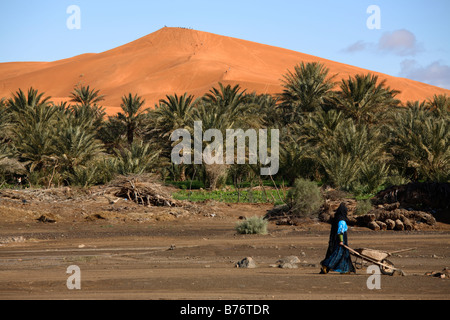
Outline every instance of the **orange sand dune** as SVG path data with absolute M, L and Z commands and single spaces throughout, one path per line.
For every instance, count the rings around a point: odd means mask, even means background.
M 84 84 L 100 90 L 105 96 L 108 115 L 118 113 L 122 96 L 129 93 L 141 95 L 146 99 L 146 107 L 152 106 L 168 94 L 182 94 L 186 92 L 198 96 L 207 92 L 219 82 L 226 84 L 239 84 L 249 92 L 276 94 L 282 91 L 280 80 L 286 72 L 301 62 L 323 62 L 330 70 L 330 74 L 338 74 L 337 80 L 359 73 L 367 73 L 367 70 L 344 64 L 289 50 L 204 32 L 178 28 L 163 28 L 149 35 L 127 44 L 99 54 L 87 54 L 52 62 L 21 62 L 0 64 L 0 97 L 8 97 L 19 89 L 25 90 L 32 87 L 53 97 L 54 101 L 67 100 L 70 93 L 77 84 Z M 386 80 L 389 86 L 403 92 L 397 97 L 403 101 L 427 99 L 435 94 L 450 94 L 450 90 L 444 89 L 414 81 L 373 72 Z

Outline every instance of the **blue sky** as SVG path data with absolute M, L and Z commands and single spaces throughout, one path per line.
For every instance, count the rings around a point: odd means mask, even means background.
M 25 61 L 53 61 L 89 52 L 98 53 L 125 44 L 155 31 L 165 26 L 176 27 L 186 27 L 285 48 L 395 76 L 405 77 L 450 89 L 450 0 L 324 0 L 309 1 L 297 0 L 229 0 L 225 1 L 205 0 L 168 0 L 162 1 L 144 0 L 110 1 L 102 0 L 0 0 L 0 44 L 0 62 Z M 69 5 L 77 5 L 80 9 L 81 29 L 68 30 L 66 22 L 71 15 L 66 12 Z M 376 5 L 380 10 L 380 29 L 369 29 L 366 22 L 373 15 L 366 10 L 372 5 Z

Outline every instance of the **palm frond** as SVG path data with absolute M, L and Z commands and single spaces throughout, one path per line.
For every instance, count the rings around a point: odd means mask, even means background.
M 89 85 L 87 86 L 82 85 L 80 86 L 76 86 L 72 92 L 70 94 L 71 100 L 69 101 L 74 102 L 75 102 L 85 106 L 93 106 L 105 100 L 105 96 L 104 95 L 100 95 L 100 90 L 91 89 Z

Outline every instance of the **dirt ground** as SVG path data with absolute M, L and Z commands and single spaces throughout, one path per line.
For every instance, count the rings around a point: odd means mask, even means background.
M 65 201 L 39 201 L 0 197 L 0 300 L 52 299 L 199 300 L 311 300 L 348 299 L 355 300 L 378 299 L 411 300 L 450 299 L 450 279 L 426 275 L 430 272 L 438 272 L 450 266 L 450 228 L 449 224 L 437 223 L 434 227 L 424 225 L 419 231 L 398 232 L 394 231 L 373 232 L 366 228 L 350 227 L 349 236 L 350 247 L 362 247 L 393 251 L 410 248 L 415 250 L 394 255 L 388 259 L 405 272 L 404 276 L 381 276 L 380 289 L 369 290 L 367 283 L 370 275 L 365 267 L 350 275 L 331 274 L 319 275 L 319 264 L 326 252 L 330 225 L 309 219 L 297 226 L 279 226 L 271 222 L 268 235 L 238 235 L 234 228 L 240 217 L 262 216 L 273 206 L 258 204 L 236 204 L 230 205 L 212 202 L 202 204 L 202 212 L 192 214 L 180 209 L 150 208 L 123 200 L 114 203 L 107 199 L 79 201 L 74 199 Z M 81 269 L 80 290 L 68 290 L 67 281 L 70 276 L 66 269 L 74 264 Z M 296 255 L 300 261 L 297 268 L 276 268 L 277 259 Z M 253 269 L 235 268 L 235 264 L 246 257 L 252 257 L 258 266 Z

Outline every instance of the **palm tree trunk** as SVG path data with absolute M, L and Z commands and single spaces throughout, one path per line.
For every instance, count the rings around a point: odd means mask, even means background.
M 127 140 L 129 145 L 131 146 L 133 144 L 134 138 L 134 131 L 132 127 L 129 127 L 127 130 Z
M 180 165 L 180 181 L 182 182 L 186 181 L 186 167 L 183 163 L 181 164 Z
M 209 181 L 209 189 L 211 190 L 215 190 L 217 189 L 217 185 L 220 179 L 221 178 L 226 175 L 228 169 L 228 165 L 220 164 L 214 164 L 210 165 L 205 165 L 205 169 L 207 177 Z

